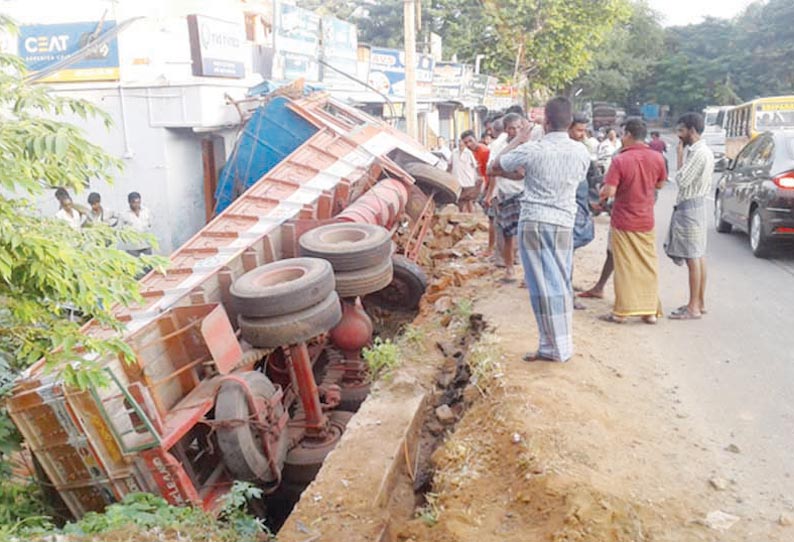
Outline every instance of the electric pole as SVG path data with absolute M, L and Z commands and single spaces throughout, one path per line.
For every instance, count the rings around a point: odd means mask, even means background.
M 415 139 L 419 139 L 418 129 L 416 87 L 417 82 L 416 79 L 417 57 L 416 52 L 416 0 L 404 0 L 404 36 L 405 82 L 406 86 L 405 93 L 405 103 L 406 129 L 409 136 Z

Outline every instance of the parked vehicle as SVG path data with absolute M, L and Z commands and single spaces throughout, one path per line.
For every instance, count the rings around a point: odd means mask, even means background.
M 742 149 L 718 183 L 715 195 L 715 222 L 718 233 L 728 233 L 735 229 L 748 232 L 752 253 L 758 257 L 766 257 L 777 241 L 794 240 L 794 131 L 763 132 Z
M 593 104 L 593 119 L 592 121 L 593 129 L 597 131 L 602 128 L 616 127 L 618 119 L 618 110 L 615 105 L 604 102 L 597 102 Z
M 427 283 L 423 271 L 415 264 L 437 202 L 455 202 L 461 190 L 454 177 L 435 167 L 437 159 L 413 139 L 366 114 L 320 93 L 297 101 L 276 97 L 250 117 L 231 159 L 218 215 L 172 255 L 164 273 L 151 272 L 139 281 L 143 301 L 140 306 L 115 308 L 116 317 L 127 325 L 122 335 L 135 357 L 100 359 L 111 386 L 78 390 L 69 388 L 40 360 L 18 380 L 5 406 L 28 446 L 43 484 L 76 518 L 103 508 L 133 492 L 155 492 L 174 505 L 192 505 L 214 510 L 235 479 L 257 483 L 267 495 L 280 487 L 294 493 L 311 481 L 370 387 L 368 372 L 359 352 L 372 339 L 372 323 L 362 306 L 361 297 L 379 293 L 372 301 L 415 309 Z M 92 320 L 82 328 L 87 336 L 106 336 L 111 332 Z
M 727 122 L 727 114 L 732 106 L 710 106 L 703 109 L 704 123 L 704 132 L 702 136 L 706 143 L 712 151 L 715 159 L 715 171 L 724 171 L 727 165 L 727 160 L 725 160 L 726 133 L 725 126 Z
M 726 123 L 726 156 L 730 159 L 735 159 L 742 148 L 762 132 L 767 131 L 790 130 L 794 129 L 794 96 L 778 96 L 757 99 L 735 107 L 728 112 Z

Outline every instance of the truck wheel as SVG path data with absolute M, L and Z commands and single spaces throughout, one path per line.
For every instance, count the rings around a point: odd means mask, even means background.
M 452 204 L 457 202 L 462 190 L 461 186 L 455 177 L 451 174 L 436 167 L 420 162 L 412 162 L 405 165 L 405 169 L 415 180 L 416 184 L 424 191 L 428 194 L 434 194 L 434 199 L 438 205 Z
M 392 259 L 393 265 L 393 279 L 389 285 L 382 290 L 368 296 L 366 301 L 381 308 L 389 310 L 416 310 L 427 287 L 427 277 L 422 268 L 412 261 L 402 255 L 394 255 Z
M 351 297 L 362 296 L 376 292 L 386 287 L 392 282 L 393 274 L 393 266 L 391 258 L 386 258 L 383 262 L 377 265 L 355 271 L 339 272 L 335 274 L 336 280 L 336 290 L 340 297 Z
M 323 441 L 315 441 L 311 439 L 304 439 L 296 447 L 289 451 L 284 466 L 284 480 L 289 484 L 309 484 L 314 480 L 328 454 L 333 450 L 339 441 L 348 423 L 352 417 L 353 413 L 336 410 L 328 413 L 329 423 L 329 437 Z
M 389 231 L 380 226 L 369 224 L 339 223 L 319 227 L 308 231 L 301 236 L 299 242 L 302 256 L 325 259 L 330 262 L 334 271 L 349 271 L 358 270 L 378 264 L 391 255 L 391 241 Z
M 244 481 L 269 483 L 275 481 L 278 473 L 272 472 L 263 450 L 260 432 L 248 423 L 238 423 L 227 426 L 221 425 L 216 429 L 216 433 L 224 464 L 235 479 Z M 249 411 L 248 403 L 245 392 L 239 384 L 233 381 L 226 381 L 221 386 L 216 400 L 215 411 L 215 421 L 248 420 L 253 413 Z M 256 399 L 270 400 L 276 392 L 276 388 L 264 374 L 252 371 L 238 375 L 246 381 Z M 287 431 L 285 427 L 278 436 L 269 443 L 276 456 L 276 462 L 279 469 L 283 467 L 289 443 Z M 280 403 L 276 408 L 276 417 L 283 415 L 283 407 Z
M 258 318 L 241 315 L 238 320 L 242 338 L 254 347 L 263 348 L 272 348 L 305 342 L 312 338 L 327 332 L 338 324 L 342 316 L 341 305 L 337 293 L 332 291 L 323 301 L 311 307 L 295 312 L 267 318 Z
M 230 289 L 234 309 L 240 314 L 251 317 L 271 317 L 295 312 L 311 307 L 324 300 L 334 289 L 333 269 L 327 261 L 315 258 L 291 258 L 260 266 L 244 274 L 233 283 Z

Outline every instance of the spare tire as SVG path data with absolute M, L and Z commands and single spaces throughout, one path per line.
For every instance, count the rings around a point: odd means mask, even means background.
M 258 267 L 244 274 L 233 283 L 230 290 L 234 310 L 239 314 L 250 317 L 271 317 L 296 312 L 313 306 L 324 300 L 334 289 L 335 285 L 332 266 L 326 260 L 314 258 L 292 258 L 278 261 Z
M 383 289 L 368 296 L 366 302 L 387 310 L 414 310 L 418 308 L 421 299 L 427 288 L 427 277 L 423 269 L 414 262 L 402 255 L 394 255 L 392 259 L 393 263 L 393 279 L 389 285 Z
M 315 305 L 297 312 L 266 318 L 255 318 L 240 314 L 238 321 L 242 338 L 254 347 L 263 348 L 272 348 L 301 343 L 327 332 L 337 325 L 342 317 L 341 305 L 337 293 L 332 291 L 324 300 Z
M 391 283 L 393 276 L 393 266 L 391 258 L 388 258 L 380 264 L 363 269 L 354 271 L 340 272 L 336 273 L 336 290 L 340 297 L 351 297 L 362 296 L 376 292 L 386 287 Z
M 391 240 L 389 231 L 380 226 L 372 224 L 348 223 L 338 223 L 318 227 L 308 231 L 301 236 L 299 240 L 301 255 L 309 257 L 325 259 L 330 262 L 334 271 L 353 271 L 379 264 L 391 256 Z
M 284 427 L 276 439 L 271 439 L 269 445 L 274 453 L 279 473 L 272 472 L 261 442 L 261 433 L 249 423 L 237 423 L 226 426 L 220 423 L 216 430 L 217 439 L 225 466 L 236 480 L 255 482 L 272 482 L 276 480 L 285 462 L 289 445 L 288 430 Z M 238 382 L 226 381 L 220 386 L 215 405 L 215 421 L 248 420 L 253 413 L 249 411 L 248 401 L 245 392 Z M 254 371 L 237 374 L 247 382 L 255 399 L 269 401 L 276 392 L 276 388 L 264 374 Z M 283 406 L 279 403 L 276 407 L 275 415 L 278 419 L 284 414 Z
M 405 169 L 415 180 L 416 184 L 426 193 L 433 196 L 438 205 L 453 204 L 457 202 L 462 190 L 461 186 L 455 177 L 451 174 L 436 167 L 420 162 L 412 162 L 405 165 Z

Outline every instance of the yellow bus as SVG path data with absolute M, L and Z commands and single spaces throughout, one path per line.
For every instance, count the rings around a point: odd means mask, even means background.
M 794 96 L 778 96 L 757 99 L 735 107 L 728 111 L 726 125 L 726 154 L 728 158 L 734 159 L 742 148 L 751 140 L 759 134 L 766 131 L 775 131 L 787 129 L 794 129 Z

